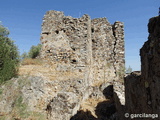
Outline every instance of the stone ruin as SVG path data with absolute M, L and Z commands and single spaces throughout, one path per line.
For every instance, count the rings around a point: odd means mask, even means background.
M 124 37 L 123 24 L 120 22 L 116 22 L 112 25 L 108 22 L 106 18 L 100 18 L 91 20 L 89 16 L 85 15 L 80 18 L 73 18 L 69 16 L 64 16 L 63 12 L 53 11 L 49 11 L 44 17 L 42 28 L 41 40 L 42 44 L 42 49 L 40 57 L 47 61 L 43 66 L 48 69 L 55 70 L 51 72 L 57 77 L 45 78 L 42 73 L 37 76 L 28 76 L 30 77 L 21 76 L 18 78 L 13 78 L 8 85 L 2 86 L 3 93 L 1 93 L 0 100 L 0 118 L 17 119 L 21 119 L 20 116 L 15 116 L 18 112 L 23 113 L 28 112 L 27 115 L 32 111 L 41 114 L 37 114 L 40 119 L 55 120 L 113 120 L 128 120 L 133 119 L 137 120 L 146 119 L 150 120 L 153 119 L 159 119 L 160 111 L 160 42 L 160 16 L 154 17 L 149 20 L 148 29 L 149 35 L 148 39 L 140 50 L 141 60 L 141 72 L 137 71 L 131 73 L 130 75 L 126 76 L 123 84 L 124 70 Z M 23 97 L 23 99 L 18 106 L 22 106 L 27 105 L 28 107 L 24 110 L 17 111 L 16 101 Z M 144 118 L 136 117 L 134 114 L 140 114 Z M 95 106 L 85 106 L 93 102 Z M 151 116 L 147 118 L 145 114 Z M 126 113 L 130 116 L 125 117 Z M 16 91 L 14 95 L 12 91 Z M 130 114 L 133 114 L 132 118 L 131 118 Z
M 123 77 L 124 73 L 124 63 L 125 65 L 124 56 L 124 27 L 122 22 L 116 22 L 112 25 L 108 22 L 106 18 L 100 18 L 91 20 L 88 15 L 84 15 L 80 18 L 73 18 L 69 16 L 64 16 L 63 12 L 55 11 L 52 10 L 47 12 L 43 19 L 42 29 L 41 40 L 42 45 L 41 58 L 46 59 L 50 59 L 48 60 L 58 64 L 57 70 L 62 71 L 75 71 L 77 70 L 87 75 L 84 79 L 87 82 L 93 83 L 97 81 L 103 80 L 103 82 L 109 81 L 118 80 Z
M 116 22 L 112 25 L 108 22 L 106 18 L 100 18 L 91 20 L 88 15 L 84 15 L 80 18 L 73 18 L 69 16 L 64 16 L 63 12 L 53 11 L 49 11 L 44 17 L 42 28 L 41 40 L 42 44 L 42 48 L 41 57 L 57 64 L 57 70 L 62 71 L 76 71 L 82 74 L 81 78 L 85 86 L 83 92 L 88 89 L 92 85 L 94 87 L 97 81 L 100 81 L 100 86 L 105 86 L 104 88 L 108 86 L 113 85 L 114 101 L 116 106 L 117 114 L 117 119 L 122 120 L 126 119 L 131 119 L 130 116 L 127 118 L 124 117 L 125 113 L 134 114 L 143 114 L 141 113 L 150 114 L 160 114 L 160 90 L 159 88 L 160 84 L 159 80 L 160 76 L 160 37 L 160 18 L 159 16 L 151 18 L 149 21 L 148 28 L 149 35 L 148 40 L 143 46 L 140 50 L 141 60 L 141 72 L 136 71 L 125 77 L 123 86 L 121 83 L 123 81 L 124 73 L 124 36 L 123 23 L 119 22 Z M 124 86 L 125 88 L 125 101 L 124 98 Z M 93 88 L 89 93 L 94 93 Z M 156 119 L 154 115 L 153 117 L 148 119 Z M 135 118 L 136 120 L 140 120 L 142 118 Z M 90 96 L 89 94 L 85 99 Z
M 126 101 L 125 106 L 125 111 L 128 113 L 133 114 L 140 113 L 138 114 L 144 113 L 149 114 L 153 114 L 152 117 L 146 119 L 159 119 L 160 116 L 157 118 L 155 114 L 160 115 L 160 16 L 158 16 L 150 19 L 148 25 L 148 33 L 149 31 L 148 41 L 145 42 L 143 46 L 140 50 L 141 62 L 141 73 L 139 72 L 134 72 L 130 75 L 125 78 L 125 97 Z M 143 118 L 141 118 L 136 118 L 136 120 L 139 120 Z M 124 114 L 121 115 L 124 116 Z
M 73 74 L 69 79 L 68 76 L 63 76 L 64 85 L 59 85 L 64 88 L 63 92 L 58 93 L 56 97 L 52 101 L 49 105 L 53 108 L 51 112 L 52 116 L 50 119 L 60 120 L 64 119 L 68 120 L 72 116 L 77 113 L 78 110 L 80 110 L 80 104 L 89 99 L 100 99 L 104 97 L 103 93 L 105 88 L 105 87 L 109 86 L 113 89 L 117 96 L 122 96 L 118 100 L 120 99 L 121 104 L 124 104 L 124 87 L 120 85 L 123 84 L 124 70 L 125 66 L 124 55 L 124 27 L 123 23 L 118 21 L 111 25 L 106 18 L 101 18 L 91 19 L 88 15 L 84 15 L 80 18 L 73 18 L 70 16 L 65 16 L 63 12 L 55 11 L 52 10 L 47 12 L 43 18 L 41 38 L 42 48 L 40 57 L 45 60 L 52 63 L 56 66 L 56 70 L 62 73 Z M 70 87 L 72 83 L 76 85 L 72 88 L 77 92 L 66 92 L 66 86 Z M 65 102 L 65 106 L 62 105 L 64 101 L 68 101 L 64 98 L 58 97 L 60 93 L 64 96 L 68 96 L 72 101 Z M 60 111 L 63 111 L 64 109 L 68 109 L 65 113 Z M 74 108 L 70 108 L 73 104 L 75 104 Z

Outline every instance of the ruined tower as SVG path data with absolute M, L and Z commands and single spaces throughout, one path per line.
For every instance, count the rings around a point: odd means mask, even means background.
M 100 18 L 91 20 L 88 15 L 84 15 L 80 18 L 73 18 L 69 16 L 64 16 L 63 12 L 55 11 L 52 10 L 47 12 L 43 19 L 41 38 L 42 48 L 41 54 L 41 58 L 46 59 L 53 62 L 57 65 L 57 70 L 62 71 L 76 71 L 82 73 L 84 78 L 83 79 L 86 84 L 90 85 L 95 84 L 98 82 L 104 82 L 116 80 L 121 79 L 124 73 L 124 36 L 123 23 L 119 22 L 116 22 L 112 25 L 108 22 L 106 18 Z

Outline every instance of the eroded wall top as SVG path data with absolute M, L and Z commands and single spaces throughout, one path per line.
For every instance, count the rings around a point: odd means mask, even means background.
M 115 22 L 112 26 L 106 18 L 99 18 L 91 20 L 88 15 L 84 15 L 80 18 L 73 18 L 69 16 L 64 16 L 63 12 L 55 11 L 48 11 L 43 19 L 41 39 L 42 45 L 41 57 L 45 59 L 49 59 L 63 66 L 62 69 L 66 66 L 77 69 L 82 72 L 90 71 L 87 79 L 95 79 L 92 81 L 105 81 L 121 77 L 123 77 L 124 71 L 124 36 L 123 23 L 119 22 Z

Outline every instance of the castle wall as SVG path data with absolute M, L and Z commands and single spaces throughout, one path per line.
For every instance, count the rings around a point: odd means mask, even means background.
M 92 28 L 91 26 L 92 35 L 91 33 L 92 39 L 92 47 L 93 57 L 92 55 L 93 61 L 93 76 L 94 82 L 105 82 L 110 79 L 107 78 L 110 77 L 114 78 L 115 76 L 115 71 L 113 65 L 114 61 L 113 57 L 114 53 L 113 54 L 114 43 L 115 39 L 113 35 L 112 26 L 107 20 L 106 18 L 100 18 L 98 19 L 93 19 L 92 22 Z
M 48 11 L 44 17 L 42 27 L 42 31 L 41 38 L 42 46 L 41 57 L 45 59 L 49 59 L 49 60 L 59 65 L 58 70 L 71 70 L 78 71 L 84 73 L 84 80 L 90 84 L 94 83 L 98 85 L 98 82 L 105 83 L 103 82 L 109 81 L 118 80 L 124 73 L 124 71 L 120 69 L 124 68 L 124 37 L 123 24 L 120 22 L 116 22 L 113 26 L 108 22 L 106 18 L 100 18 L 91 20 L 88 15 L 84 15 L 80 18 L 73 18 L 69 16 L 64 16 L 63 12 L 55 11 Z
M 62 62 L 70 64 L 73 63 L 73 65 L 76 64 L 76 66 L 84 66 L 87 64 L 88 56 L 89 56 L 87 51 L 88 51 L 89 37 L 88 30 L 88 24 L 90 19 L 89 16 L 85 15 L 80 19 L 73 18 L 68 16 L 66 18 L 62 12 L 54 11 L 50 11 L 45 15 L 42 29 L 42 34 L 41 41 L 43 45 L 42 52 L 42 57 L 50 57 L 52 61 Z

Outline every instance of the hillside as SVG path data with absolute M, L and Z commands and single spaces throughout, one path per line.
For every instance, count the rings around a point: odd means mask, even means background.
M 91 112 L 90 116 L 97 118 L 95 111 L 98 104 L 102 103 L 107 106 L 108 102 L 114 102 L 110 99 L 106 99 L 103 94 L 103 90 L 104 86 L 99 86 L 100 83 L 94 86 L 89 86 L 88 91 L 84 91 L 85 84 L 81 82 L 81 80 L 75 77 L 80 77 L 76 73 L 64 72 L 57 72 L 55 69 L 55 65 L 48 65 L 44 61 L 42 65 L 22 65 L 19 70 L 19 78 L 14 78 L 3 85 L 0 90 L 0 106 L 1 104 L 0 113 L 0 119 L 12 119 L 35 120 L 42 120 L 49 119 L 52 115 L 50 110 L 53 110 L 61 113 L 58 114 L 53 114 L 60 118 L 59 114 L 68 114 L 68 120 L 70 115 L 75 115 L 78 109 L 84 111 L 83 118 L 87 112 L 87 110 Z M 102 110 L 106 108 L 98 108 Z

